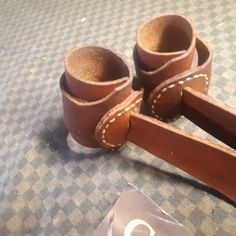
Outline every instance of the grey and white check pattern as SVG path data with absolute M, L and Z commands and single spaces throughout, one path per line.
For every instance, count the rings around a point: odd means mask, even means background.
M 124 55 L 132 65 L 132 52 L 137 28 L 143 21 L 166 12 L 180 12 L 189 17 L 194 23 L 199 34 L 210 44 L 214 51 L 213 76 L 210 91 L 210 96 L 231 106 L 236 107 L 236 72 L 235 68 L 236 52 L 236 4 L 235 0 L 203 1 L 165 0 L 161 1 L 107 0 L 47 0 L 43 1 L 29 0 L 0 0 L 0 138 L 0 236 L 15 235 L 90 235 L 93 230 L 101 221 L 121 190 L 130 182 L 137 186 L 165 210 L 182 223 L 196 235 L 215 235 L 220 236 L 235 235 L 236 227 L 236 211 L 234 207 L 214 194 L 212 190 L 197 182 L 193 178 L 162 161 L 130 143 L 126 145 L 119 151 L 110 153 L 102 150 L 92 150 L 76 144 L 67 133 L 62 122 L 62 106 L 58 82 L 63 69 L 63 55 L 73 47 L 92 44 L 101 45 L 115 49 Z M 202 137 L 213 138 L 182 117 L 174 125 Z

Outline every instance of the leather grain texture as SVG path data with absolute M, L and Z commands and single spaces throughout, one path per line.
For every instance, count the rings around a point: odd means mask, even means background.
M 100 0 L 94 1 L 32 1 L 0 0 L 1 15 L 0 28 L 2 33 L 0 39 L 0 73 L 1 77 L 0 88 L 0 158 L 0 235 L 91 235 L 93 230 L 102 220 L 122 189 L 130 182 L 136 185 L 164 209 L 196 235 L 230 236 L 235 234 L 236 222 L 235 207 L 225 201 L 212 190 L 201 184 L 195 179 L 169 164 L 149 154 L 139 147 L 129 143 L 120 150 L 115 152 L 87 149 L 74 142 L 65 130 L 62 118 L 61 92 L 58 88 L 58 80 L 63 72 L 63 55 L 71 48 L 91 44 L 97 44 L 108 47 L 120 52 L 132 63 L 132 51 L 138 26 L 148 19 L 166 12 L 179 12 L 189 17 L 194 23 L 198 34 L 209 43 L 214 52 L 213 71 L 209 94 L 213 98 L 235 108 L 235 89 L 236 85 L 235 52 L 236 33 L 234 29 L 236 22 L 236 4 L 234 0 L 204 1 L 150 1 L 104 1 Z M 217 142 L 214 138 L 184 118 L 182 118 L 170 124 L 195 135 Z
M 139 114 L 133 114 L 130 118 L 130 131 L 128 134 L 128 140 L 143 148 L 153 154 L 185 171 L 212 187 L 218 190 L 227 196 L 236 203 L 236 187 L 235 183 L 236 163 L 236 154 L 234 150 L 232 151 L 223 148 L 208 141 L 189 135 L 182 131 L 149 117 Z

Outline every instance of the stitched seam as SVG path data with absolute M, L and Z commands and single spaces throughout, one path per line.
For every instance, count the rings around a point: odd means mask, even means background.
M 192 77 L 189 77 L 184 80 L 178 81 L 177 83 L 169 85 L 169 86 L 163 88 L 161 91 L 153 101 L 153 103 L 151 107 L 151 111 L 154 116 L 159 119 L 163 121 L 173 121 L 177 118 L 169 119 L 165 119 L 161 117 L 156 113 L 155 108 L 155 104 L 157 104 L 159 99 L 160 99 L 163 94 L 164 93 L 170 89 L 175 87 L 176 85 L 181 84 L 179 85 L 184 85 L 185 82 L 190 81 L 201 76 L 203 76 L 205 79 L 205 91 L 207 91 L 208 85 L 209 84 L 207 75 L 203 74 L 198 74 Z M 181 91 L 181 98 L 182 96 L 182 89 Z
M 136 106 L 136 104 L 140 102 L 141 100 L 142 102 L 142 98 L 141 98 L 137 100 L 136 101 L 136 102 L 132 104 L 128 107 L 127 107 L 122 111 L 118 113 L 110 120 L 109 120 L 105 126 L 102 131 L 102 143 L 106 145 L 107 146 L 114 148 L 122 145 L 122 143 L 117 144 L 115 145 L 106 141 L 105 134 L 106 136 L 107 131 L 111 124 L 115 122 L 115 120 L 123 114 L 125 113 Z

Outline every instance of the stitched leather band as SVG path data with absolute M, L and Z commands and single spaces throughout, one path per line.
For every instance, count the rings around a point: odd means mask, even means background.
M 90 147 L 101 147 L 112 150 L 120 147 L 125 141 L 129 140 L 161 158 L 178 167 L 221 192 L 231 199 L 236 202 L 236 186 L 235 182 L 236 172 L 236 153 L 220 145 L 216 145 L 192 136 L 154 118 L 144 116 L 139 113 L 143 96 L 143 90 L 135 91 L 132 88 L 133 75 L 127 63 L 120 55 L 105 48 L 97 47 L 85 47 L 72 50 L 65 58 L 65 72 L 62 76 L 60 81 L 63 103 L 65 124 L 76 141 L 83 145 Z M 201 40 L 195 39 L 198 43 L 197 50 L 193 49 L 193 56 L 188 61 L 192 58 L 190 67 L 176 76 L 164 80 L 153 87 L 143 87 L 148 98 L 144 100 L 149 104 L 149 100 L 163 108 L 163 114 L 175 115 L 183 112 L 187 117 L 191 117 L 192 111 L 203 115 L 195 118 L 201 127 L 204 127 L 205 121 L 221 122 L 221 118 L 217 119 L 204 115 L 204 109 L 197 110 L 199 104 L 208 104 L 210 108 L 213 104 L 199 96 L 198 91 L 204 94 L 208 90 L 211 67 L 211 54 L 209 50 Z M 176 53 L 171 54 L 172 59 L 185 54 L 189 50 L 180 48 Z M 228 125 L 222 125 L 225 131 L 223 141 L 230 140 L 230 133 Z M 215 109 L 221 111 L 223 117 L 225 113 L 225 108 L 214 103 Z M 154 101 L 155 94 L 158 99 L 169 98 L 159 103 Z M 229 115 L 232 123 L 236 119 L 232 111 Z M 164 102 L 171 107 L 167 113 L 164 109 Z M 195 34 L 190 25 L 190 32 L 188 37 L 194 37 Z M 185 40 L 187 46 L 191 45 L 191 40 Z M 215 135 L 220 135 L 220 128 Z M 170 59 L 163 58 L 164 63 Z M 179 33 L 179 28 L 173 31 Z M 179 16 L 173 21 L 169 22 L 176 22 Z M 181 16 L 181 21 L 186 19 Z M 182 35 L 179 40 L 181 44 Z M 163 97 L 158 98 L 161 93 Z M 171 31 L 176 27 L 172 26 Z M 150 68 L 156 65 L 152 64 Z M 176 111 L 172 112 L 174 107 Z M 205 129 L 210 132 L 210 129 Z

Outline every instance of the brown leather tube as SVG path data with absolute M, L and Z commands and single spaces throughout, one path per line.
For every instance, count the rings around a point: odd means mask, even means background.
M 191 67 L 195 67 L 198 62 L 203 59 L 198 59 L 199 53 L 197 52 L 196 45 L 198 42 L 196 38 L 196 33 L 190 21 L 185 16 L 174 14 L 168 14 L 150 20 L 144 23 L 138 30 L 136 40 L 137 42 L 134 48 L 134 59 L 137 76 L 145 90 L 146 97 L 157 86 L 164 81 L 177 75 L 188 71 Z
M 66 81 L 68 88 L 73 95 L 83 100 L 90 101 L 95 101 L 100 99 L 110 94 L 116 88 L 124 84 L 127 80 L 131 80 L 133 75 L 132 71 L 122 56 L 107 49 L 95 46 L 90 46 L 88 47 L 76 48 L 70 51 L 65 57 L 64 61 L 65 71 L 65 75 Z M 89 94 L 88 90 L 92 90 L 93 92 Z M 102 81 L 104 83 L 99 83 Z
M 132 91 L 132 71 L 128 65 L 121 56 L 105 48 L 93 46 L 91 47 L 85 47 L 77 49 L 74 49 L 67 54 L 65 58 L 65 73 L 62 75 L 60 83 L 62 94 L 64 113 L 64 121 L 66 126 L 75 140 L 81 144 L 90 147 L 100 147 L 94 136 L 95 129 L 97 124 L 105 113 L 114 107 L 114 106 L 123 102 Z
M 150 115 L 162 120 L 167 120 L 174 119 L 181 114 L 180 104 L 181 98 L 181 92 L 183 87 L 188 86 L 203 93 L 207 94 L 211 76 L 212 52 L 204 41 L 197 37 L 192 23 L 184 16 L 176 14 L 167 14 L 150 20 L 144 23 L 138 30 L 136 40 L 137 42 L 134 48 L 134 58 L 136 73 L 139 80 L 145 91 L 146 98 L 146 102 Z M 206 75 L 205 81 L 199 80 L 198 75 Z M 191 81 L 187 78 L 192 78 Z M 165 89 L 170 86 L 170 89 Z

